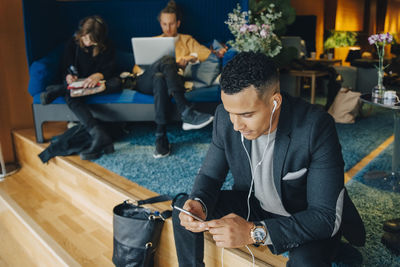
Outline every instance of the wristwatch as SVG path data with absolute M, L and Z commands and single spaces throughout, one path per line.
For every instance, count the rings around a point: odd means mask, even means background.
M 267 237 L 267 232 L 265 227 L 261 223 L 255 222 L 250 232 L 252 240 L 253 240 L 254 244 L 259 245 L 264 243 Z

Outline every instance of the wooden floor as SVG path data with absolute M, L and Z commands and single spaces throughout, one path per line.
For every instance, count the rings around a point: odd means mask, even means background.
M 56 157 L 44 165 L 37 156 L 47 145 L 35 143 L 33 129 L 15 131 L 13 135 L 16 153 L 22 168 L 19 172 L 6 178 L 0 185 L 0 262 L 0 266 L 25 266 L 37 264 L 43 266 L 113 266 L 111 259 L 112 255 L 112 207 L 126 199 L 143 199 L 157 194 L 136 184 L 89 161 L 82 161 L 78 156 L 62 157 Z M 159 247 L 155 256 L 156 266 L 178 266 L 172 230 L 172 223 L 169 218 L 164 225 Z M 251 256 L 245 249 L 228 249 L 224 251 L 224 266 L 252 266 Z M 285 266 L 287 260 L 283 257 L 272 255 L 268 248 L 260 248 L 250 247 L 256 256 L 256 266 Z M 206 266 L 221 266 L 221 249 L 216 248 L 209 235 L 205 236 L 205 260 Z M 51 135 L 61 132 L 65 129 L 65 124 L 54 124 L 45 132 Z M 160 203 L 150 207 L 160 210 L 169 209 L 169 203 Z

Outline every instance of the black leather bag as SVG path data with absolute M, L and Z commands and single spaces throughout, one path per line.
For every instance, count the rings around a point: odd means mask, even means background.
M 168 210 L 161 212 L 142 207 L 141 205 L 156 203 L 171 200 L 170 196 L 164 195 L 160 195 L 149 199 L 132 202 L 126 201 L 114 207 L 113 212 L 113 231 L 114 241 L 112 262 L 118 267 L 127 266 L 131 267 L 154 266 L 154 255 L 158 246 L 162 228 L 165 220 L 171 216 L 172 211 Z

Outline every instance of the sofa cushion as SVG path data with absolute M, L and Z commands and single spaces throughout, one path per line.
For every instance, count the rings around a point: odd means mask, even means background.
M 118 103 L 141 103 L 143 102 L 138 102 L 135 98 L 136 91 L 126 89 L 121 92 L 122 93 L 107 94 L 101 95 L 103 94 L 88 96 L 86 99 L 86 103 L 91 104 L 97 104 Z M 63 97 L 59 97 L 50 104 L 64 104 L 66 103 Z M 40 104 L 40 94 L 36 94 L 33 99 L 33 103 L 36 104 Z
M 28 85 L 28 90 L 32 97 L 45 90 L 46 87 L 51 84 L 56 84 L 61 82 L 60 73 L 60 58 L 61 54 L 65 47 L 62 45 L 53 50 L 49 55 L 38 60 L 33 62 L 29 68 L 29 72 L 30 78 Z
M 190 64 L 185 68 L 184 77 L 187 79 L 200 82 L 205 84 L 206 86 L 210 86 L 221 71 L 221 66 L 220 61 L 215 54 L 211 53 L 208 58 L 204 61 L 198 64 Z
M 119 103 L 132 103 L 149 104 L 153 104 L 154 100 L 153 96 L 144 94 L 133 90 L 125 89 L 120 93 L 100 95 L 96 95 L 88 96 L 86 102 L 89 104 L 96 104 Z M 186 98 L 191 102 L 221 102 L 220 95 L 220 90 L 218 84 L 213 86 L 207 87 L 194 89 L 194 90 L 185 94 Z M 40 104 L 40 93 L 33 96 L 33 104 Z M 51 103 L 54 104 L 65 104 L 65 101 L 63 97 L 60 97 Z

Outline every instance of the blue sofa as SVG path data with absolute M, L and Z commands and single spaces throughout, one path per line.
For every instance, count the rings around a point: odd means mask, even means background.
M 117 64 L 120 71 L 131 71 L 134 64 L 131 42 L 131 37 L 152 36 L 160 34 L 161 30 L 157 18 L 158 13 L 166 4 L 168 0 L 137 1 L 125 0 L 83 1 L 71 0 L 23 0 L 23 5 L 27 60 L 29 65 L 30 79 L 28 89 L 33 98 L 32 105 L 37 142 L 43 142 L 42 124 L 46 121 L 73 121 L 77 120 L 73 113 L 69 110 L 63 98 L 56 99 L 51 105 L 40 105 L 40 93 L 44 91 L 47 85 L 61 83 L 60 59 L 63 52 L 63 45 L 72 35 L 76 29 L 80 19 L 86 16 L 97 14 L 103 17 L 109 26 L 109 35 L 115 45 L 117 52 Z M 248 7 L 248 0 L 204 0 L 200 1 L 192 0 L 175 0 L 184 12 L 180 32 L 193 35 L 200 43 L 209 44 L 215 39 L 224 42 L 232 38 L 224 21 L 227 19 L 227 14 L 233 10 L 238 2 L 246 11 Z M 130 90 L 124 90 L 120 93 L 116 94 L 92 96 L 87 99 L 95 117 L 105 121 L 154 121 L 154 97 Z M 195 107 L 202 111 L 211 113 L 220 102 L 220 90 L 218 85 L 204 86 L 195 83 L 194 89 L 186 94 L 187 99 L 194 103 Z M 175 107 L 173 107 L 171 119 L 180 120 Z

